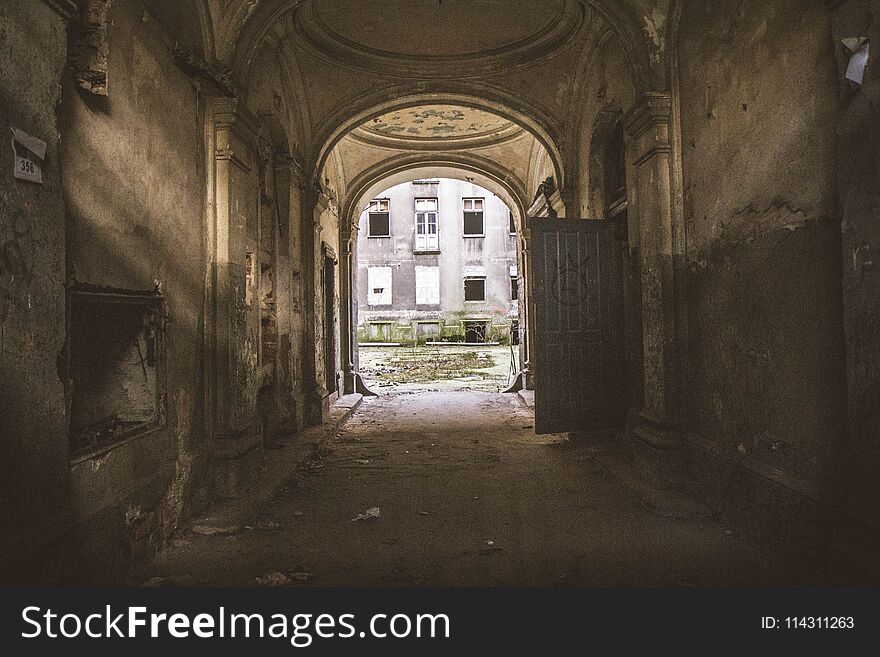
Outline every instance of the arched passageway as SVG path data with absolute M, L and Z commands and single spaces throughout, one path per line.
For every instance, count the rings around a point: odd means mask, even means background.
M 676 543 L 718 566 L 704 580 L 736 583 L 743 566 L 713 539 L 711 522 L 689 536 L 673 521 L 653 524 L 612 492 L 612 479 L 629 482 L 647 505 L 669 515 L 703 512 L 782 548 L 796 562 L 835 550 L 819 537 L 847 534 L 864 541 L 878 497 L 876 277 L 871 276 L 871 249 L 876 247 L 876 68 L 867 50 L 878 40 L 863 0 L 822 3 L 744 1 L 733 6 L 696 0 L 361 0 L 154 0 L 35 0 L 0 9 L 9 50 L 34 53 L 0 66 L 0 109 L 0 127 L 12 136 L 13 153 L 0 168 L 0 483 L 11 570 L 20 579 L 119 578 L 154 556 L 197 517 L 210 526 L 272 478 L 300 466 L 284 459 L 348 417 L 365 390 L 359 378 L 357 232 L 364 211 L 390 187 L 417 180 L 452 179 L 487 189 L 463 194 L 454 224 L 477 221 L 477 200 L 497 197 L 514 215 L 505 237 L 515 248 L 516 278 L 521 340 L 515 394 L 485 398 L 486 449 L 468 443 L 460 490 L 501 500 L 468 517 L 487 526 L 506 508 L 547 518 L 547 535 L 562 531 L 594 556 L 602 549 L 573 513 L 543 502 L 518 503 L 537 491 L 521 479 L 564 482 L 565 510 L 607 493 L 616 513 L 579 509 L 594 523 L 635 517 L 656 532 L 635 545 L 660 548 L 658 571 L 671 574 Z M 481 410 L 474 398 L 433 409 L 415 397 L 365 405 L 366 420 L 421 413 L 428 425 L 390 424 L 393 469 L 432 477 L 461 465 L 462 412 Z M 576 554 L 531 539 L 496 573 L 498 581 L 549 582 L 580 567 Z M 355 489 L 343 493 L 347 466 L 335 462 L 321 509 L 372 504 Z M 431 204 L 408 209 L 407 241 L 432 251 Z M 405 465 L 407 436 L 428 451 L 444 444 L 438 468 Z M 382 480 L 379 455 L 338 444 L 339 453 L 374 468 L 357 482 Z M 520 579 L 510 576 L 513 562 L 539 553 L 541 567 Z M 627 557 L 605 570 L 611 583 L 626 582 Z M 475 256 L 459 287 L 490 267 Z M 358 439 L 381 442 L 381 433 L 355 423 Z M 473 491 L 481 471 L 488 474 L 487 492 Z M 439 569 L 424 581 L 449 582 Z M 827 520 L 847 517 L 846 531 Z

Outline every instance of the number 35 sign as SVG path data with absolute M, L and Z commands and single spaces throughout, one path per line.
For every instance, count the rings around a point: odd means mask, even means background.
M 38 183 L 42 183 L 42 172 L 41 165 L 46 153 L 47 143 L 31 136 L 16 128 L 12 128 L 12 144 L 14 155 L 14 177 L 20 179 Z

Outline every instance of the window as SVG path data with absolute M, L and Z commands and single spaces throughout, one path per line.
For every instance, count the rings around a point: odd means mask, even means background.
M 519 282 L 517 276 L 510 276 L 511 294 L 511 301 L 518 301 L 519 289 Z
M 419 266 L 415 266 L 416 292 L 416 305 L 439 305 L 440 301 L 439 278 L 439 267 Z
M 463 199 L 464 227 L 464 235 L 472 237 L 480 237 L 484 236 L 484 199 Z
M 368 210 L 368 237 L 374 238 L 379 237 L 390 237 L 390 203 L 388 199 L 378 199 L 371 201 Z
M 520 345 L 520 333 L 519 320 L 512 320 L 511 325 L 511 345 Z
M 465 329 L 465 342 L 472 344 L 479 344 L 487 342 L 487 338 L 489 326 L 489 322 L 483 321 L 468 321 L 464 323 Z
M 517 229 L 513 213 L 509 210 L 509 235 L 517 235 Z
M 416 238 L 415 251 L 420 252 L 439 251 L 438 220 L 438 202 L 436 198 L 429 199 L 416 199 L 415 203 L 416 213 Z
M 164 299 L 158 292 L 111 293 L 74 291 L 71 295 L 69 374 L 72 384 L 70 423 L 70 454 L 74 459 L 106 451 L 110 447 L 162 425 L 164 421 L 164 337 L 166 321 Z
M 368 267 L 368 305 L 375 306 L 392 305 L 392 267 Z
M 485 290 L 485 278 L 466 278 L 464 282 L 465 292 L 465 301 L 486 301 Z

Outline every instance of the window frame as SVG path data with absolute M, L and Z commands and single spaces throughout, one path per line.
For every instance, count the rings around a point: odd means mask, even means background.
M 487 300 L 487 290 L 486 283 L 487 279 L 486 276 L 465 276 L 463 280 L 464 303 L 485 303 Z M 482 299 L 468 299 L 467 289 L 468 285 L 468 281 L 482 281 L 483 286 L 482 289 Z
M 486 229 L 485 204 L 485 197 L 467 197 L 462 199 L 462 235 L 466 238 L 484 238 Z M 481 233 L 471 233 L 467 232 L 466 219 L 466 212 L 474 213 L 479 212 L 481 224 Z M 466 206 L 469 202 L 475 204 L 479 201 L 480 207 L 478 211 L 473 205 L 470 209 Z
M 426 196 L 424 197 L 415 197 L 413 202 L 415 231 L 414 245 L 413 249 L 414 253 L 440 253 L 439 224 L 439 198 L 435 196 Z M 433 201 L 434 205 L 434 209 L 419 210 L 419 202 L 424 202 L 427 201 Z M 419 233 L 419 223 L 420 215 L 424 215 L 424 221 L 425 233 Z M 429 220 L 429 215 L 433 215 L 434 233 L 427 232 L 428 227 L 432 224 Z M 424 240 L 424 245 L 420 246 L 419 241 L 421 236 Z M 434 245 L 430 244 L 433 237 Z
M 377 198 L 370 201 L 367 210 L 367 237 L 371 239 L 391 238 L 391 225 L 390 202 L 390 198 Z M 375 215 L 387 215 L 388 228 L 386 234 L 373 234 L 372 229 L 372 217 Z M 374 210 L 374 208 L 378 203 L 378 209 Z M 384 204 L 385 210 L 382 210 L 382 204 Z

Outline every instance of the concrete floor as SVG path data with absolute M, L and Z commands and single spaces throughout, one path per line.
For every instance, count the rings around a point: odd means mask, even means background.
M 753 585 L 796 582 L 788 570 L 717 523 L 666 520 L 644 510 L 635 497 L 599 470 L 595 458 L 600 447 L 566 441 L 562 436 L 535 437 L 531 412 L 514 395 L 474 392 L 440 392 L 368 398 L 340 435 L 313 460 L 293 473 L 286 491 L 268 505 L 250 529 L 231 535 L 204 536 L 186 533 L 174 541 L 143 577 L 165 583 L 221 585 L 486 585 L 565 586 L 574 585 Z M 362 521 L 352 520 L 375 506 L 380 517 Z

